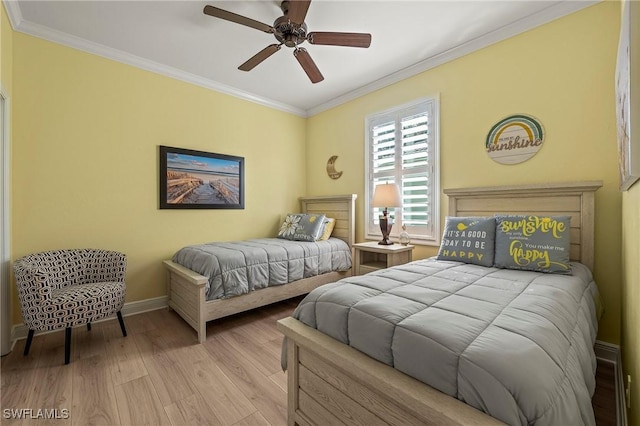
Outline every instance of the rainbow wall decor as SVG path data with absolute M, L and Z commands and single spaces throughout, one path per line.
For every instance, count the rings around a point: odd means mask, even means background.
M 523 114 L 515 114 L 507 117 L 501 120 L 492 127 L 487 136 L 485 144 L 486 151 L 489 157 L 495 161 L 502 164 L 515 164 L 523 162 L 535 155 L 541 147 L 544 139 L 544 131 L 542 126 L 538 120 L 531 116 Z

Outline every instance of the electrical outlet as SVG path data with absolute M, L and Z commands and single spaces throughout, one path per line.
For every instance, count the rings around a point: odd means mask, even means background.
M 627 381 L 625 395 L 627 409 L 630 409 L 631 407 L 631 398 L 630 394 L 631 390 L 631 375 L 627 375 Z

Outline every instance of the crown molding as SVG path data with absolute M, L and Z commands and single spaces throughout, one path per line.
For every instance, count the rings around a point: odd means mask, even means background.
M 412 65 L 329 101 L 307 110 L 307 116 L 312 116 L 388 86 L 409 78 L 438 66 L 519 34 L 601 2 L 602 0 L 574 1 L 562 1 L 534 14 L 533 14 L 462 44 Z
M 15 31 L 23 21 L 23 19 L 19 4 L 17 1 L 0 0 L 4 5 L 11 25 Z
M 20 8 L 16 5 L 17 10 L 15 30 L 29 35 L 119 62 L 162 75 L 252 102 L 271 108 L 307 118 L 306 110 L 265 98 L 191 73 L 112 48 L 78 37 L 18 18 Z M 14 4 L 18 2 L 9 1 L 4 4 Z
M 271 108 L 303 117 L 309 117 L 401 81 L 478 50 L 601 2 L 603 0 L 571 0 L 558 2 L 543 10 L 443 52 L 426 59 L 345 94 L 306 110 L 240 90 L 236 88 L 134 55 L 36 24 L 23 20 L 18 1 L 3 0 L 9 19 L 14 30 L 142 69 L 255 103 Z

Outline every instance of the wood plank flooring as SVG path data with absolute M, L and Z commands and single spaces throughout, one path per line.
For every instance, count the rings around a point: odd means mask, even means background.
M 606 362 L 598 361 L 596 376 L 596 390 L 592 399 L 596 421 L 597 426 L 616 426 L 617 422 L 616 413 L 615 376 L 614 364 Z
M 250 425 L 286 425 L 286 374 L 280 369 L 280 348 L 282 337 L 275 327 L 276 320 L 290 315 L 300 298 L 290 300 L 209 323 L 207 329 L 208 340 L 199 346 L 194 331 L 174 312 L 166 309 L 125 317 L 128 337 L 122 337 L 117 320 L 93 324 L 92 332 L 83 327 L 73 329 L 71 364 L 64 366 L 64 332 L 35 336 L 29 356 L 22 356 L 25 340 L 18 341 L 13 351 L 3 358 L 0 366 L 2 423 L 22 425 L 192 425 L 203 424 L 233 426 Z M 598 386 L 593 401 L 598 426 L 615 425 L 615 389 L 612 368 L 598 363 Z M 7 419 L 10 409 L 23 410 L 23 419 Z

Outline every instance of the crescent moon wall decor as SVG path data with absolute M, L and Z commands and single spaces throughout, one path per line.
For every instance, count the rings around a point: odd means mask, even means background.
M 337 159 L 339 157 L 334 155 L 330 157 L 327 163 L 326 169 L 327 173 L 330 178 L 335 180 L 340 178 L 342 176 L 343 172 L 344 171 L 336 171 L 335 166 L 335 162 Z

